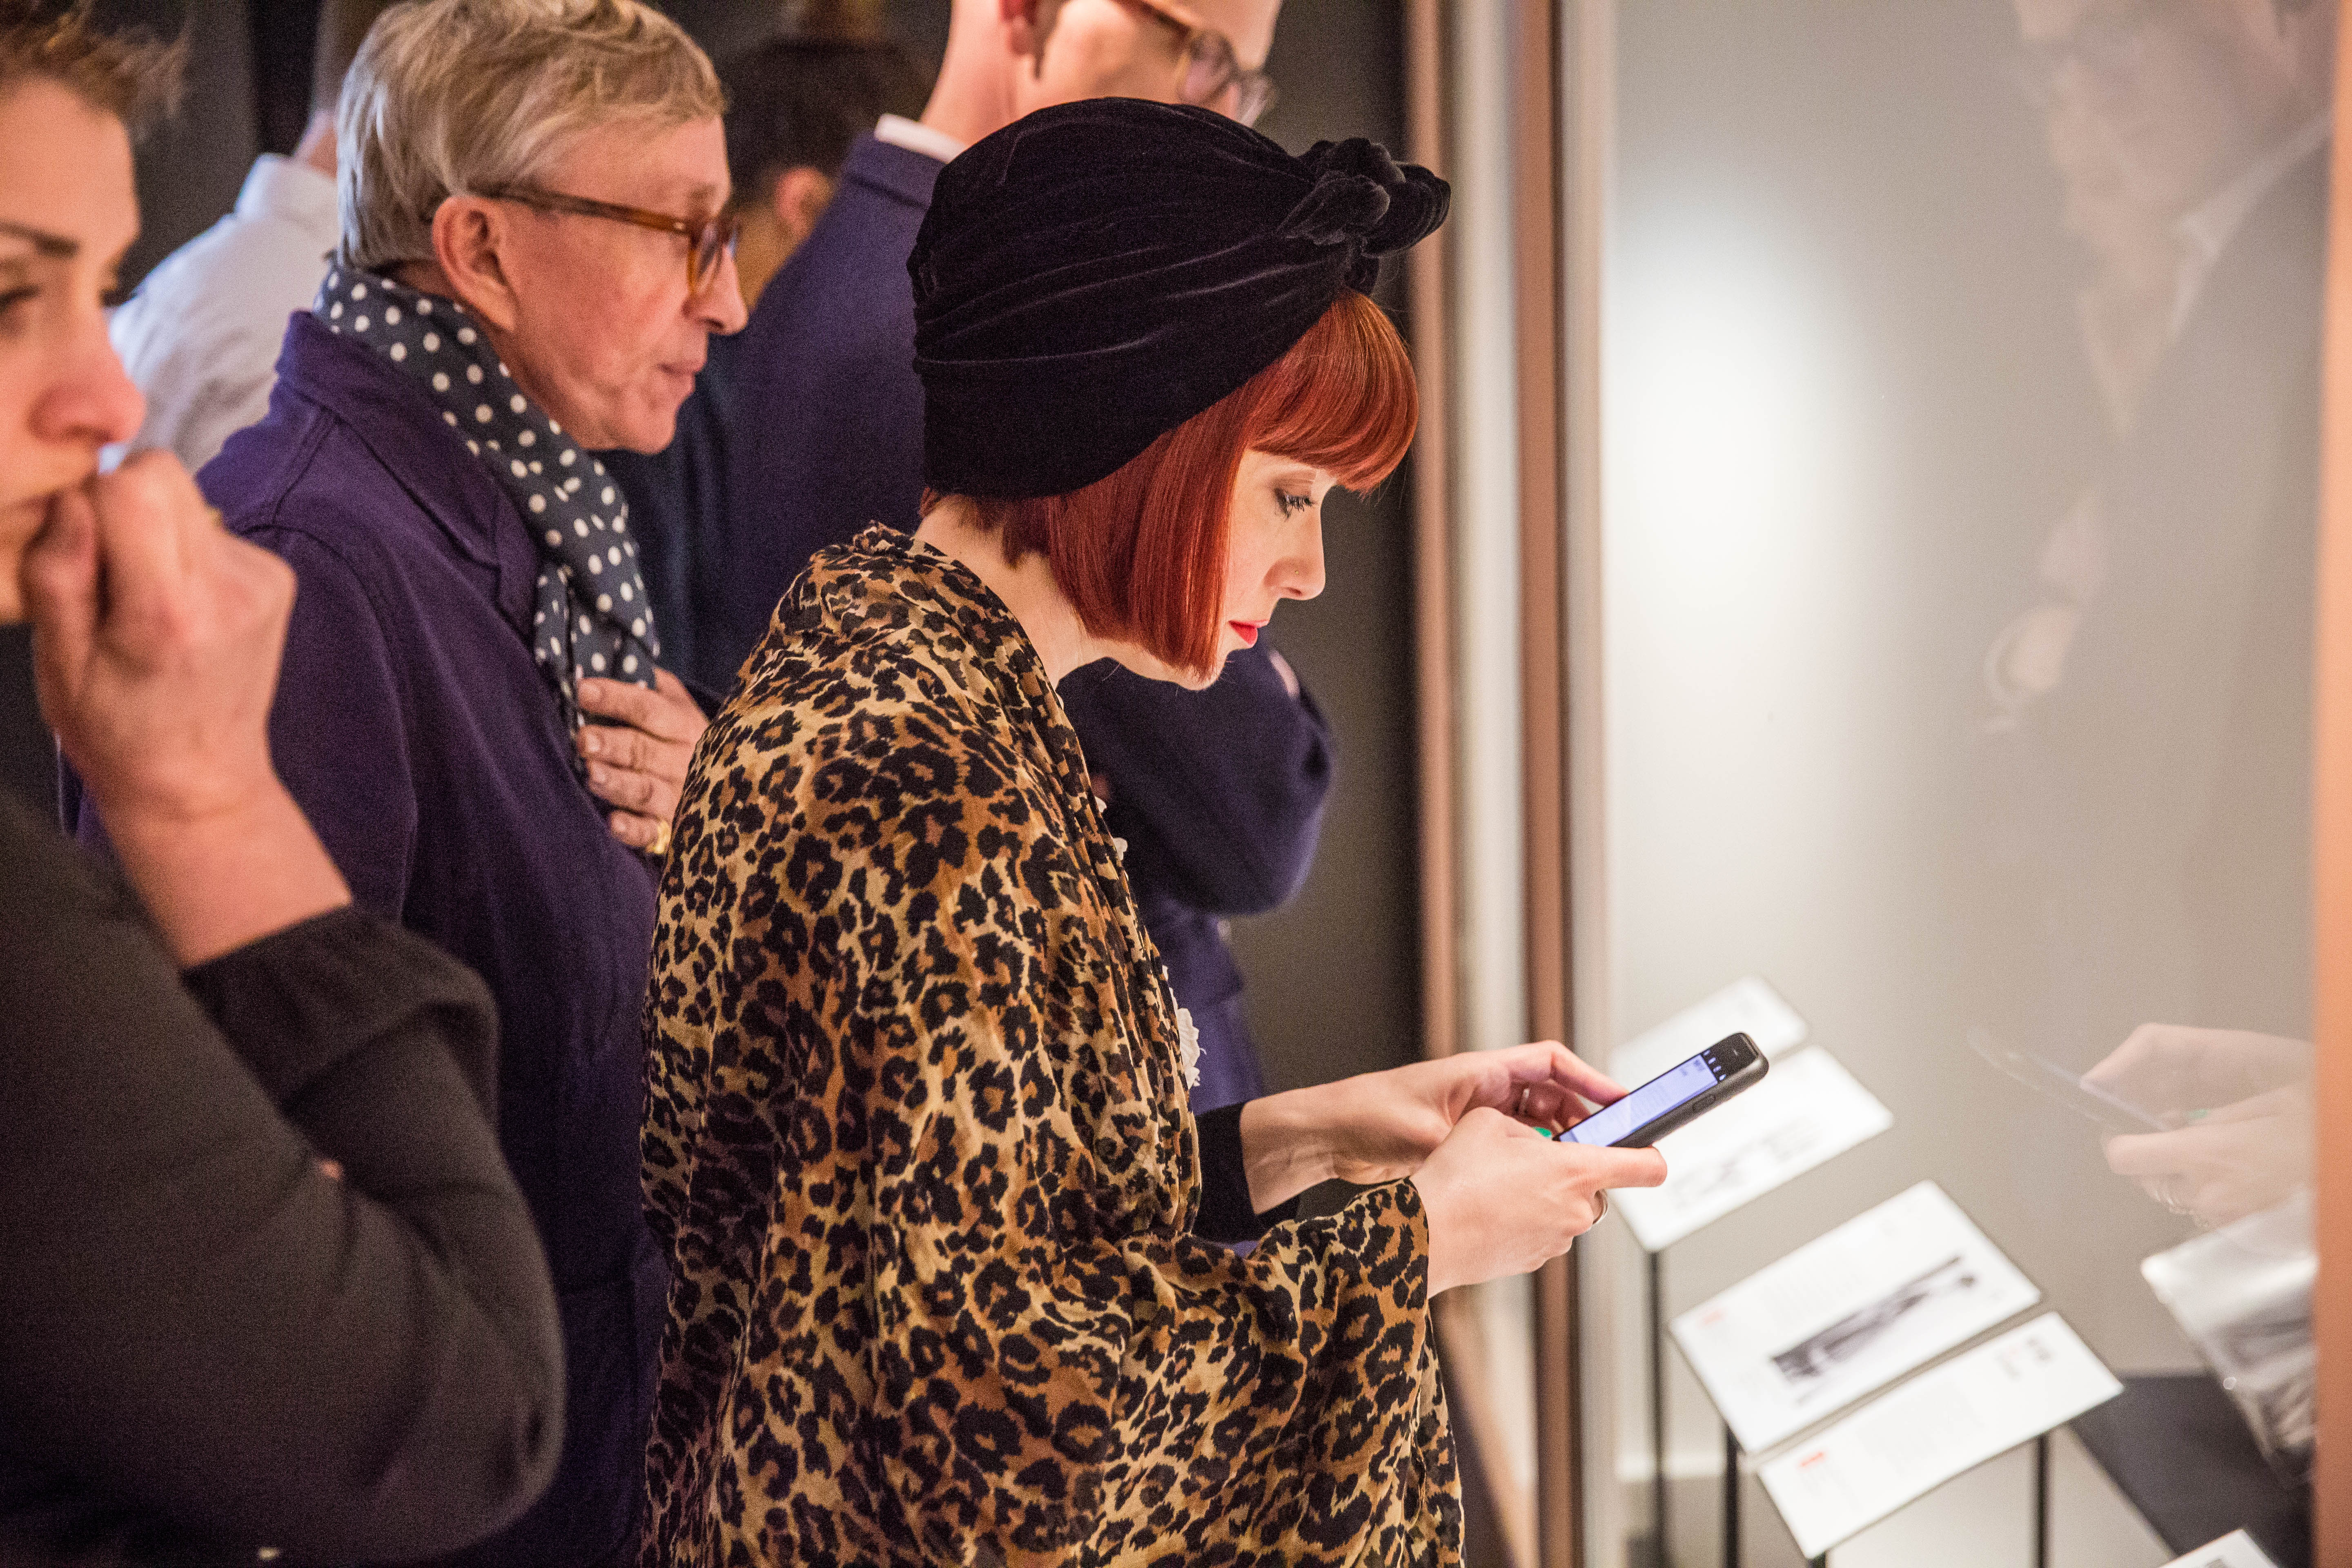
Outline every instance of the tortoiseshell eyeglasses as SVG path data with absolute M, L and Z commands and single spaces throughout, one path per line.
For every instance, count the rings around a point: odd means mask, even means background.
M 1276 86 L 1265 72 L 1241 66 L 1231 40 L 1223 33 L 1206 26 L 1160 0 L 1119 0 L 1129 8 L 1146 14 L 1180 36 L 1182 64 L 1176 92 L 1183 103 L 1214 109 L 1228 91 L 1234 94 L 1231 118 L 1244 125 L 1254 125 L 1275 100 Z
M 740 216 L 730 208 L 699 222 L 629 206 L 518 185 L 485 190 L 478 194 L 489 199 L 512 201 L 545 211 L 604 218 L 681 237 L 688 241 L 688 268 L 689 291 L 698 293 L 715 272 L 722 257 L 732 252 L 740 228 Z

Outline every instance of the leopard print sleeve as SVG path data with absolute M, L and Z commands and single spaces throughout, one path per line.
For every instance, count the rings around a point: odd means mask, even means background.
M 1452 1451 L 1429 1342 L 1423 1216 L 1409 1183 L 1371 1189 L 1333 1217 L 1278 1227 L 1246 1256 L 1190 1238 L 1198 1157 L 1182 1088 L 1173 1008 L 1083 787 L 1083 761 L 1063 754 L 1049 692 L 963 666 L 922 637 L 874 658 L 803 635 L 807 661 L 772 659 L 713 727 L 688 789 L 656 940 L 647 1152 L 648 1203 L 677 1268 L 647 1476 L 653 1512 L 644 1563 L 1089 1563 L 1119 1560 L 1453 1563 L 1460 1537 Z

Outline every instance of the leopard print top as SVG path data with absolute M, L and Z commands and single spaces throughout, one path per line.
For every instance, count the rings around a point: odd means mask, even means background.
M 1173 1003 L 1090 792 L 1079 743 L 1021 626 L 966 568 L 878 527 L 815 558 L 700 746 L 678 814 L 653 955 L 646 1161 L 649 1215 L 675 1265 L 650 1450 L 645 1564 L 1457 1563 L 1461 1510 L 1424 1300 L 1426 1226 L 1409 1182 L 1370 1189 L 1334 1217 L 1278 1226 L 1246 1256 L 1190 1237 L 1199 1172 Z

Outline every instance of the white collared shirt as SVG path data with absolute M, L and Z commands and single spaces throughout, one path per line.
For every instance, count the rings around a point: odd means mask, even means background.
M 2324 111 L 2254 161 L 2179 219 L 2174 226 L 2180 255 L 2176 274 L 2172 331 L 2176 338 L 2185 327 L 2202 289 L 2237 230 L 2286 173 L 2328 141 L 2333 116 Z
M 943 163 L 950 162 L 967 149 L 966 144 L 936 129 L 898 115 L 887 113 L 880 117 L 874 133 L 879 141 L 929 156 Z
M 233 212 L 160 263 L 111 318 L 110 336 L 131 379 L 147 397 L 147 416 L 129 449 L 165 447 L 177 453 L 192 472 L 210 459 L 230 436 L 265 415 L 289 315 L 312 304 L 340 235 L 335 179 L 305 163 L 265 153 L 248 173 Z

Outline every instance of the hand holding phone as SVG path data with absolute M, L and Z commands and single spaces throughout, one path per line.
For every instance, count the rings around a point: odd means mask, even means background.
M 1451 1288 L 1528 1272 L 1562 1253 L 1607 1210 L 1607 1189 L 1657 1185 L 1666 1178 L 1665 1159 L 1654 1149 L 1565 1148 L 1544 1132 L 1489 1106 L 1470 1110 L 1410 1179 L 1420 1198 L 1428 1231 L 1426 1289 L 1433 1296 Z
M 1559 1134 L 1561 1141 L 1602 1147 L 1649 1147 L 1689 1121 L 1763 1079 L 1769 1063 L 1748 1034 L 1735 1033 L 1641 1086 Z

